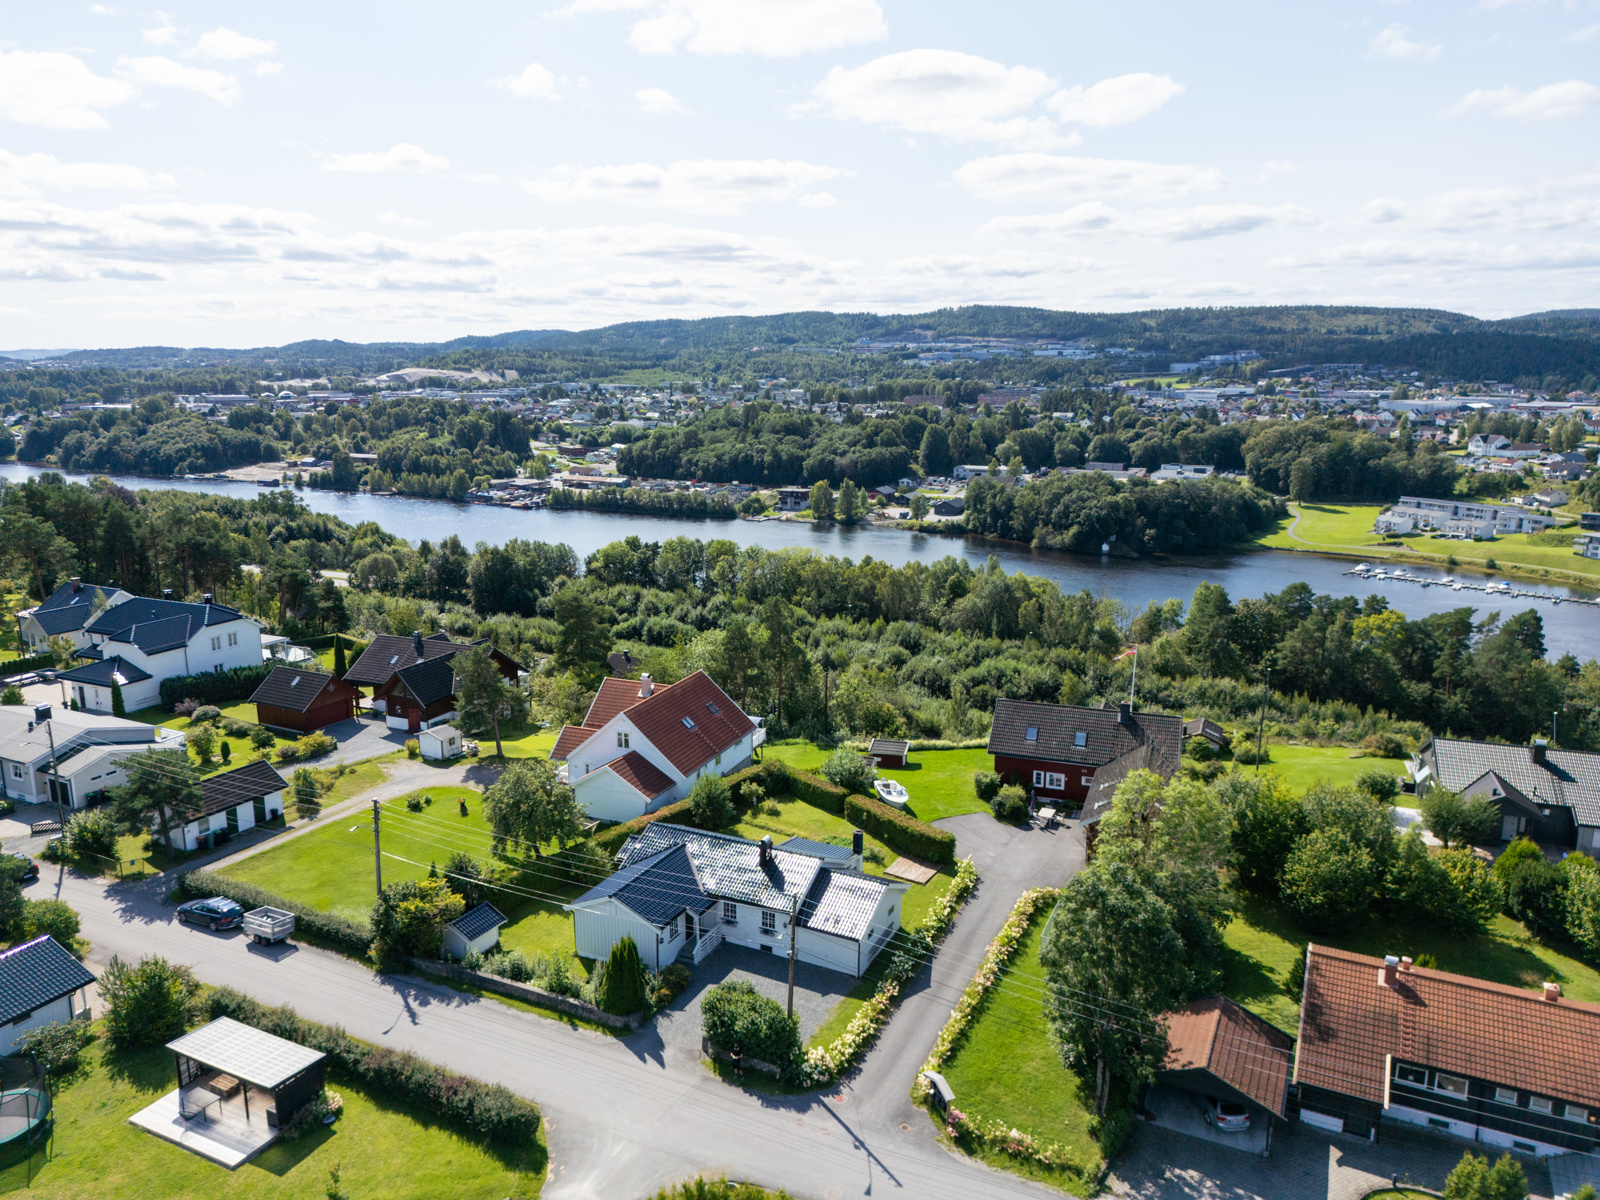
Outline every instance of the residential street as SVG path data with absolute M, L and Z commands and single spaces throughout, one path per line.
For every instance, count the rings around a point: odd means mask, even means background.
M 766 1097 L 728 1087 L 705 1070 L 692 1050 L 669 1047 L 653 1026 L 620 1041 L 412 979 L 377 975 L 342 957 L 306 947 L 256 947 L 239 934 L 214 934 L 177 924 L 162 897 L 166 883 L 110 884 L 50 870 L 27 891 L 33 899 L 55 894 L 79 910 L 92 965 L 101 968 L 113 953 L 129 958 L 152 952 L 192 966 L 203 981 L 234 986 L 266 1002 L 290 1004 L 305 1015 L 376 1043 L 406 1049 L 462 1072 L 503 1084 L 539 1102 L 546 1116 L 551 1152 L 550 1199 L 643 1197 L 664 1184 L 702 1171 L 784 1188 L 800 1198 L 1047 1196 L 1055 1193 L 953 1156 L 937 1143 L 932 1123 L 908 1099 L 914 1076 L 988 941 L 995 935 L 1020 892 L 1031 886 L 1061 883 L 1083 864 L 1081 846 L 1072 830 L 1018 830 L 978 814 L 941 822 L 958 832 L 962 854 L 972 854 L 983 878 L 931 967 L 924 970 L 856 1077 L 832 1097 Z

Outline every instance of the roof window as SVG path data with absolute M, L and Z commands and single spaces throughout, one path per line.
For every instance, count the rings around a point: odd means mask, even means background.
M 1036 742 L 1038 738 L 1038 731 L 1037 727 L 1027 727 L 1025 730 L 1025 741 Z
M 710 713 L 714 715 L 720 715 L 720 709 L 716 703 L 708 701 L 705 706 Z
M 399 655 L 398 654 L 391 657 L 390 665 L 393 665 L 398 662 Z
M 687 716 L 681 718 L 682 725 L 687 729 L 692 730 L 696 728 L 696 724 L 693 719 Z
M 296 676 L 290 680 L 289 686 L 292 688 L 297 686 L 300 681 L 300 677 Z
M 1086 747 L 1087 735 L 1085 731 L 1077 731 L 1074 735 L 1074 746 L 1078 748 L 1082 748 Z

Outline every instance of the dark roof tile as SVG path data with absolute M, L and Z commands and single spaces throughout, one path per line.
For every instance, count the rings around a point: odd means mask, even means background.
M 94 983 L 96 978 L 75 958 L 48 934 L 0 953 L 0 1027 L 9 1024 L 19 1017 Z
M 356 689 L 342 682 L 329 673 L 285 666 L 276 666 L 251 696 L 249 702 L 304 713 L 317 704 L 326 704 L 338 698 L 353 698 L 359 694 Z
M 449 926 L 469 941 L 474 940 L 480 936 L 507 923 L 507 918 L 492 904 L 485 902 L 476 906 L 451 922 Z
M 261 760 L 257 760 L 236 769 L 210 776 L 200 781 L 202 805 L 196 816 L 210 815 L 284 789 L 287 783 L 270 764 Z

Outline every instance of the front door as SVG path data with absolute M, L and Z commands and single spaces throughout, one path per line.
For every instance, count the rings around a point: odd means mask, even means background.
M 420 721 L 421 713 L 419 709 L 412 708 L 407 710 L 408 716 L 408 731 L 415 732 L 420 729 Z
M 264 797 L 257 797 L 253 802 L 253 809 L 255 824 L 262 825 L 268 820 L 266 802 Z
M 687 944 L 692 948 L 696 942 L 695 921 L 694 914 L 685 912 L 685 931 Z
M 1518 818 L 1514 815 L 1504 815 L 1502 822 L 1501 840 L 1508 842 L 1514 839 L 1518 832 Z
M 228 809 L 226 813 L 226 822 L 228 831 L 230 836 L 238 833 L 240 826 L 238 807 L 236 806 Z
M 86 695 L 83 686 L 79 685 L 76 689 L 78 694 L 78 706 L 81 711 L 87 711 Z

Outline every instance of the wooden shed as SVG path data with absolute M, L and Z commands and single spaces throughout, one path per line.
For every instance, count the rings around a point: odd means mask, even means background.
M 307 733 L 354 717 L 359 693 L 357 689 L 330 674 L 286 666 L 276 666 L 250 698 L 256 706 L 259 723 L 265 726 Z
M 909 740 L 873 739 L 870 743 L 867 756 L 876 760 L 877 767 L 885 769 L 902 769 L 906 767 L 910 746 Z

